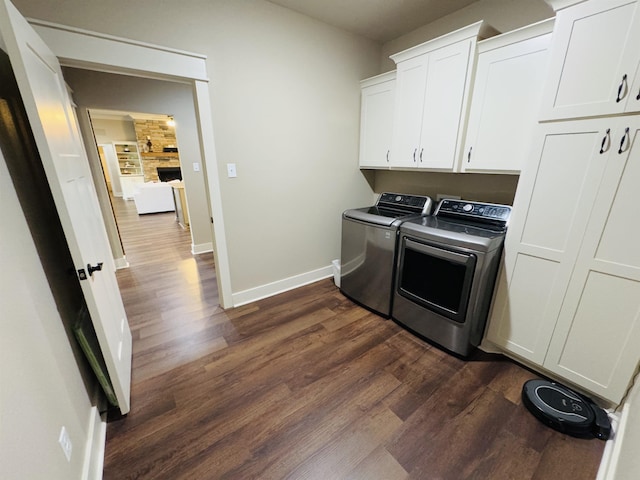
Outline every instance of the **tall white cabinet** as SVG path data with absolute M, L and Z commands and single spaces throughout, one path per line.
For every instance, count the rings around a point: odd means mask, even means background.
M 622 398 L 640 357 L 640 226 L 637 221 L 640 215 L 640 116 L 611 119 L 610 135 L 615 139 L 607 153 L 606 164 L 585 231 L 547 356 L 546 363 L 551 370 L 574 382 L 580 382 L 593 392 L 616 401 Z
M 556 108 L 544 110 L 563 118 L 576 115 L 576 119 L 539 123 L 530 153 L 521 175 L 505 245 L 504 259 L 485 339 L 499 348 L 572 384 L 613 403 L 621 401 L 640 360 L 640 198 L 640 115 L 617 115 L 597 102 L 589 109 L 575 102 L 573 110 Z M 574 19 L 590 11 L 615 11 L 616 5 L 626 3 L 607 0 L 592 0 L 569 8 L 558 15 L 554 34 L 565 48 L 565 57 L 570 58 L 572 49 L 587 48 L 581 43 L 562 43 L 566 30 L 576 31 Z M 558 86 L 567 80 L 557 76 L 557 65 L 553 66 L 543 99 L 543 105 L 558 104 L 558 92 L 567 87 Z M 563 56 L 555 50 L 552 63 Z M 582 88 L 574 78 L 576 90 Z M 625 17 L 635 12 L 635 6 Z M 593 45 L 585 38 L 586 45 Z
M 622 398 L 640 357 L 640 223 L 632 221 L 640 216 L 640 116 L 565 122 L 542 125 L 527 170 L 523 172 L 505 245 L 505 260 L 499 280 L 487 337 L 491 342 L 564 378 L 606 399 L 617 402 Z

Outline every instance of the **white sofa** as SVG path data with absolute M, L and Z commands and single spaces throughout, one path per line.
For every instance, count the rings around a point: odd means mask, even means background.
M 175 211 L 175 207 L 171 183 L 166 182 L 148 182 L 136 186 L 136 190 L 133 196 L 138 214 L 156 213 L 161 212 Z

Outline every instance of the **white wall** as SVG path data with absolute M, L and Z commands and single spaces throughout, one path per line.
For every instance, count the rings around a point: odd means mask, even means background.
M 26 16 L 206 54 L 211 97 L 233 292 L 241 291 L 330 265 L 331 260 L 339 256 L 341 211 L 371 201 L 371 189 L 357 167 L 359 119 L 359 80 L 375 74 L 379 69 L 380 48 L 375 43 L 344 32 L 262 0 L 218 0 L 194 3 L 139 1 L 114 0 L 101 3 L 70 0 L 62 7 L 46 0 L 16 0 L 16 6 Z M 226 163 L 236 163 L 238 178 L 226 178 Z
M 120 178 L 120 170 L 116 152 L 112 142 L 117 141 L 130 141 L 137 144 L 137 141 L 133 121 L 117 120 L 93 118 L 92 123 L 96 145 L 103 145 L 103 151 L 114 196 L 118 197 L 122 197 L 122 188 Z M 110 242 L 120 243 L 120 239 L 116 229 L 116 238 L 110 238 Z M 91 144 L 86 146 L 87 151 L 93 148 Z M 96 189 L 99 190 L 98 185 Z
M 395 63 L 387 57 L 393 54 L 479 21 L 484 20 L 500 32 L 507 32 L 554 16 L 554 11 L 542 0 L 480 0 L 460 10 L 402 36 L 383 45 L 381 59 L 381 72 L 395 69 Z
M 0 198 L 2 205 L 0 212 L 0 263 L 2 273 L 0 277 L 0 441 L 0 479 L 29 479 L 69 480 L 81 477 L 85 455 L 85 446 L 90 440 L 91 404 L 34 244 L 19 203 L 3 157 L 0 151 Z M 71 462 L 67 461 L 58 442 L 58 435 L 63 424 L 69 433 L 73 446 Z
M 97 144 L 106 143 L 111 143 L 115 141 L 130 141 L 133 143 L 137 143 L 135 128 L 132 120 L 115 120 L 99 118 L 93 118 L 92 121 L 96 142 Z M 66 73 L 65 80 L 69 83 L 72 79 L 70 75 Z M 74 99 L 76 102 L 76 95 L 74 91 Z

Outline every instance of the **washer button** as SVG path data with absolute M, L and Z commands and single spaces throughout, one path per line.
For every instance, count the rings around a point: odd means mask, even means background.
M 466 204 L 463 206 L 463 210 L 466 212 L 469 212 L 473 210 L 473 205 L 471 204 Z

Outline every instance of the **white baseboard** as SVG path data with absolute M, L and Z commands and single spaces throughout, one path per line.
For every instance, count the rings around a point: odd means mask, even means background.
M 290 277 L 274 282 L 232 294 L 233 307 L 236 307 L 281 293 L 333 276 L 333 267 L 330 265 L 319 269 Z
M 612 425 L 613 436 L 606 442 L 596 479 L 597 480 L 614 480 L 618 461 L 623 442 L 625 429 L 627 424 L 629 405 L 625 404 L 621 414 L 609 414 Z
M 192 244 L 191 252 L 195 255 L 195 254 L 199 254 L 204 253 L 213 252 L 213 243 L 211 242 L 206 242 L 208 243 L 198 244 Z
M 126 256 L 122 256 L 124 257 L 114 259 L 115 266 L 117 270 L 121 269 L 128 268 L 130 265 L 128 261 L 126 260 Z
M 93 406 L 91 409 L 87 444 L 85 448 L 85 455 L 82 478 L 86 480 L 101 480 L 103 476 L 104 455 L 105 451 L 107 422 L 100 417 L 97 407 Z

